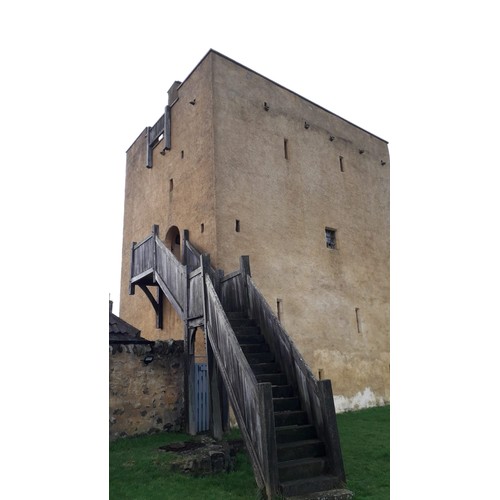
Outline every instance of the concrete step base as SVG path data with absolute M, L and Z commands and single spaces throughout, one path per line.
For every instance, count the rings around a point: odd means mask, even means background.
M 326 474 L 322 474 L 304 479 L 294 479 L 283 482 L 280 483 L 280 489 L 282 494 L 287 498 L 308 498 L 315 499 L 324 497 L 316 496 L 320 493 L 329 492 L 334 492 L 343 491 L 339 489 L 343 486 L 335 476 Z
M 334 489 L 330 490 L 322 491 L 303 495 L 293 496 L 284 496 L 288 500 L 352 500 L 354 496 L 353 492 L 349 490 L 345 489 Z

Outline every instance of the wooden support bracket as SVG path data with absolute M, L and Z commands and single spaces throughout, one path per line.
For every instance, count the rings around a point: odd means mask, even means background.
M 155 311 L 156 315 L 156 328 L 163 329 L 163 296 L 160 287 L 156 284 L 157 290 L 157 297 L 156 299 L 146 285 L 142 284 L 138 285 L 145 294 L 151 303 Z

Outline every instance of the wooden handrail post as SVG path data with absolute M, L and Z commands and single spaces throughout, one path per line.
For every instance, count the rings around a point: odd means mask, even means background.
M 188 432 L 191 435 L 196 435 L 197 429 L 196 430 L 195 397 L 195 372 L 194 353 L 192 350 L 193 336 L 196 328 L 188 328 L 186 320 L 187 340 L 187 349 L 185 349 L 185 399 L 186 403 Z
M 130 271 L 129 291 L 129 295 L 134 295 L 135 293 L 135 286 L 131 281 L 133 277 L 134 267 L 134 253 L 136 242 L 132 242 L 131 252 Z
M 208 360 L 209 392 L 210 397 L 209 401 L 210 415 L 209 421 L 211 434 L 215 440 L 221 440 L 223 436 L 223 430 L 221 410 L 221 399 L 219 389 L 219 379 L 220 377 L 213 352 L 212 346 L 206 334 L 207 355 Z
M 183 265 L 187 265 L 187 247 L 186 242 L 189 241 L 189 230 L 185 229 L 183 231 L 182 252 L 181 258 L 181 262 Z
M 151 127 L 147 126 L 149 127 L 146 127 L 146 145 L 147 149 L 146 154 L 146 167 L 151 169 L 152 165 L 152 149 L 150 143 L 150 139 Z
M 159 230 L 159 226 L 155 224 L 152 226 L 153 244 L 153 283 L 156 283 L 155 274 L 157 271 L 157 256 L 156 237 L 158 236 Z
M 200 257 L 200 263 L 202 275 L 203 308 L 204 314 L 204 323 L 207 345 L 208 368 L 210 399 L 210 431 L 213 437 L 217 440 L 222 439 L 223 430 L 222 425 L 222 418 L 221 411 L 222 407 L 220 394 L 218 386 L 219 380 L 219 375 L 214 357 L 213 350 L 208 333 L 208 320 L 207 315 L 208 305 L 207 300 L 208 300 L 205 280 L 210 268 L 210 254 L 202 254 Z
M 156 312 L 156 328 L 159 329 L 163 329 L 163 294 L 161 290 L 160 286 L 157 286 L 157 299 L 158 309 Z
M 213 284 L 215 290 L 218 297 L 220 298 L 221 286 L 221 281 L 224 275 L 224 271 L 220 269 L 216 269 L 215 272 Z
M 244 304 L 245 312 L 249 314 L 250 312 L 250 304 L 248 287 L 247 276 L 251 277 L 250 260 L 249 256 L 240 256 L 240 268 L 241 276 L 243 281 L 244 299 Z
M 251 277 L 250 263 L 250 259 L 249 256 L 240 256 L 240 269 L 242 273 L 242 274 L 247 275 Z
M 339 478 L 345 485 L 346 479 L 344 467 L 337 424 L 335 408 L 331 383 L 329 379 L 318 381 L 318 392 L 324 428 L 324 438 L 326 442 L 327 452 L 333 474 Z
M 204 325 L 206 330 L 208 325 L 207 316 L 207 294 L 205 278 L 209 270 L 210 266 L 210 254 L 201 254 L 200 257 L 201 276 L 202 282 L 203 305 L 203 309 Z
M 277 449 L 275 433 L 274 414 L 273 408 L 272 389 L 272 384 L 268 382 L 258 384 L 258 388 L 259 408 L 262 425 L 261 432 L 262 430 L 261 440 L 262 438 L 263 461 L 262 465 L 266 476 L 265 481 L 266 495 L 270 500 L 277 493 L 278 485 L 278 470 Z

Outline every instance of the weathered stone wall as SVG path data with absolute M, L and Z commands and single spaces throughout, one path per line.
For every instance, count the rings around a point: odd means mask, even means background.
M 153 348 L 154 361 L 146 365 L 143 360 L 146 355 L 151 353 L 151 348 L 147 345 L 109 345 L 109 400 L 110 422 L 110 439 L 121 437 L 163 431 L 181 431 L 184 427 L 184 382 L 183 341 L 156 341 Z
M 239 255 L 249 255 L 253 280 L 276 312 L 277 300 L 281 299 L 281 320 L 315 375 L 332 380 L 337 409 L 345 410 L 388 403 L 389 398 L 389 151 L 385 141 L 314 104 L 265 78 L 225 58 L 213 55 L 213 69 L 216 188 L 217 266 L 228 272 L 239 268 Z M 324 228 L 336 229 L 336 249 L 327 248 Z

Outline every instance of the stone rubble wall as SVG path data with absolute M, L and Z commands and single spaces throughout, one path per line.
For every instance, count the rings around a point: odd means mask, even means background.
M 153 347 L 146 345 L 114 344 L 109 346 L 109 426 L 110 440 L 121 437 L 165 431 L 180 431 L 184 429 L 184 355 L 183 341 L 156 341 Z M 152 352 L 155 360 L 146 365 L 143 359 Z

